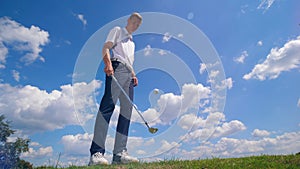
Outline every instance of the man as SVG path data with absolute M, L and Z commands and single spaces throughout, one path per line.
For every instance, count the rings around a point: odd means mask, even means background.
M 138 80 L 132 67 L 134 59 L 134 53 L 135 45 L 132 39 L 132 34 L 140 25 L 142 21 L 142 16 L 138 13 L 134 13 L 127 19 L 127 24 L 125 28 L 115 27 L 110 31 L 102 50 L 103 61 L 105 65 L 104 72 L 106 73 L 105 86 L 105 92 L 102 98 L 96 120 L 94 131 L 94 136 L 90 150 L 91 156 L 89 165 L 108 164 L 108 160 L 104 158 L 105 148 L 105 143 L 110 119 L 113 113 L 117 101 L 119 98 L 120 106 L 120 112 L 118 120 L 117 129 L 113 153 L 113 164 L 121 164 L 133 162 L 138 162 L 137 158 L 129 156 L 126 149 L 128 133 L 132 111 L 132 105 L 122 92 L 110 75 L 114 75 L 131 99 L 133 99 L 133 87 L 138 85 Z M 110 50 L 112 50 L 112 55 L 110 55 Z

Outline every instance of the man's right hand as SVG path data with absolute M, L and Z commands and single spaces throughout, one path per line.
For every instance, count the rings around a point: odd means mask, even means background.
M 109 76 L 110 76 L 114 74 L 113 68 L 112 65 L 110 58 L 110 54 L 109 50 L 112 48 L 113 44 L 112 42 L 106 42 L 103 47 L 102 51 L 103 59 L 105 66 L 104 71 L 108 77 Z
M 110 76 L 114 74 L 114 71 L 112 65 L 111 64 L 106 66 L 105 66 L 104 71 L 108 77 L 109 76 Z

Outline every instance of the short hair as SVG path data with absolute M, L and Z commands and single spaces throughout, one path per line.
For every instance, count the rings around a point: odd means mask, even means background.
M 134 14 L 133 12 L 129 18 L 129 19 L 133 19 L 131 18 L 135 17 L 142 21 L 142 17 L 138 12 L 134 12 Z

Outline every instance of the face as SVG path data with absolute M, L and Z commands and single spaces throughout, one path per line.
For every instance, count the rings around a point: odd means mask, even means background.
M 129 18 L 128 21 L 127 25 L 126 27 L 128 32 L 131 33 L 137 30 L 141 23 L 141 20 L 140 19 L 136 17 L 131 17 L 133 18 Z

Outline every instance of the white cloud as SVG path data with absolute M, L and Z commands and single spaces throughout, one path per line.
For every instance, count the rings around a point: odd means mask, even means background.
M 164 140 L 163 141 L 162 139 L 160 148 L 156 150 L 155 154 L 161 154 L 166 152 L 173 148 L 178 147 L 181 145 L 181 144 L 177 142 L 173 142 L 169 143 L 168 141 Z
M 220 72 L 216 71 L 212 69 L 217 66 L 218 64 L 219 66 L 219 62 L 218 61 L 214 63 L 205 63 L 207 64 L 201 63 L 200 66 L 200 71 L 199 69 L 200 74 L 203 74 L 204 71 L 208 69 L 209 71 L 210 69 L 210 77 L 214 77 L 219 74 L 215 74 L 213 73 L 218 73 Z
M 144 118 L 148 123 L 148 124 L 152 126 L 153 125 L 159 124 L 162 123 L 160 119 L 159 118 L 161 114 L 161 113 L 157 111 L 157 110 L 153 108 L 150 108 L 148 109 L 142 113 L 142 114 Z M 141 118 L 138 114 L 139 113 L 135 112 L 137 110 L 133 110 L 132 117 L 131 116 L 131 121 L 135 122 L 144 123 Z
M 271 7 L 275 0 L 259 0 L 261 1 L 258 7 L 256 8 L 259 9 L 263 9 L 265 13 L 265 11 L 266 11 Z
M 29 146 L 36 147 L 41 146 L 40 143 L 36 142 L 31 142 L 30 141 Z
M 257 137 L 266 137 L 270 135 L 270 132 L 269 132 L 265 130 L 262 130 L 256 129 L 252 132 L 252 136 Z
M 149 45 L 147 45 L 144 49 L 144 54 L 145 56 L 149 56 L 151 54 L 152 50 L 151 46 Z
M 148 123 L 152 126 L 153 125 L 161 124 L 166 125 L 170 123 L 177 118 L 186 113 L 190 110 L 198 110 L 199 106 L 203 107 L 210 103 L 206 100 L 210 98 L 211 91 L 209 87 L 205 87 L 201 84 L 184 84 L 182 88 L 182 95 L 176 95 L 172 93 L 166 93 L 161 95 L 157 101 L 157 108 L 150 108 L 143 112 L 143 116 Z M 143 123 L 140 117 L 137 112 L 133 112 L 132 117 L 132 121 Z M 183 120 L 182 123 L 186 123 Z
M 46 147 L 41 147 L 36 150 L 30 147 L 28 152 L 25 152 L 21 154 L 21 158 L 31 158 L 33 159 L 38 158 L 42 158 L 47 157 L 45 156 L 51 157 L 53 152 L 53 148 L 50 146 Z
M 158 53 L 161 55 L 166 55 L 168 53 L 166 51 L 161 49 L 161 51 L 160 49 Z
M 211 70 L 209 74 L 209 78 L 212 79 L 213 79 L 218 76 L 219 72 L 220 74 L 219 70 Z
M 184 136 L 182 136 L 180 140 L 184 139 L 183 140 L 184 143 L 190 144 L 194 142 L 198 143 L 202 143 L 206 141 L 207 140 L 219 138 L 226 136 L 228 136 L 241 131 L 246 130 L 246 126 L 241 122 L 237 120 L 233 120 L 229 122 L 224 122 L 225 120 L 225 116 L 224 114 L 219 112 L 214 112 L 216 113 L 212 113 L 208 114 L 207 118 L 205 119 L 192 114 L 188 114 L 183 116 L 182 117 L 178 122 L 179 126 L 186 130 L 190 129 L 188 134 Z
M 18 71 L 14 70 L 12 70 L 12 75 L 14 79 L 18 82 L 19 82 L 20 78 L 20 73 Z
M 182 101 L 182 97 L 179 95 L 175 95 L 172 93 L 167 93 L 162 95 L 158 101 L 158 104 L 160 108 L 164 108 L 159 117 L 161 122 L 164 124 L 167 124 L 171 122 L 171 121 L 175 119 L 179 116 L 181 112 L 181 108 L 183 105 Z
M 209 127 L 209 125 L 205 126 L 205 128 L 201 128 L 193 131 L 186 135 L 183 141 L 184 142 L 180 142 L 180 146 L 176 145 L 172 145 L 174 146 L 172 150 L 163 154 L 164 157 L 170 156 L 171 158 L 175 156 L 180 159 L 193 159 L 209 157 L 214 156 L 218 156 L 223 155 L 223 151 L 227 152 L 227 148 L 230 153 L 231 147 L 239 140 L 235 141 L 236 140 L 232 139 L 232 143 L 227 143 L 227 145 L 219 144 L 220 141 L 216 143 L 211 143 L 206 140 L 222 137 L 222 136 L 233 135 L 231 134 L 247 129 L 242 122 L 235 120 L 227 123 L 224 123 L 220 126 L 215 129 Z M 221 113 L 217 113 L 210 119 L 216 119 L 210 121 L 214 123 L 217 122 L 216 118 L 219 119 L 225 116 Z M 186 147 L 190 147 L 191 145 L 192 149 L 186 149 Z M 226 140 L 226 138 L 222 138 L 219 140 Z M 228 156 L 233 154 L 227 153 Z
M 89 83 L 77 83 L 72 86 L 68 85 L 61 86 L 60 90 L 54 90 L 50 92 L 45 91 L 31 85 L 14 87 L 8 84 L 0 84 L 0 108 L 7 118 L 12 121 L 12 125 L 17 129 L 21 129 L 25 133 L 32 133 L 40 131 L 51 130 L 62 128 L 67 125 L 74 124 L 78 124 L 78 117 L 83 123 L 87 120 L 93 118 L 94 114 L 90 114 L 86 111 L 96 106 L 95 99 L 93 99 L 94 89 L 98 89 L 101 83 L 95 80 Z M 76 108 L 77 116 L 75 114 L 74 103 Z
M 6 57 L 8 53 L 8 49 L 4 46 L 3 42 L 0 41 L 0 69 L 1 69 L 5 68 L 6 58 Z
M 128 151 L 131 155 L 133 152 L 134 151 L 138 151 L 138 148 L 141 147 L 145 146 L 145 143 L 146 139 L 141 137 L 130 137 L 129 136 L 127 145 L 128 149 Z M 151 140 L 150 142 L 147 144 L 151 144 Z
M 38 59 L 42 61 L 46 61 L 40 54 L 42 51 L 41 45 L 42 46 L 46 45 L 49 41 L 49 33 L 46 31 L 40 29 L 40 28 L 33 25 L 29 28 L 25 27 L 19 23 L 16 22 L 7 17 L 2 17 L 0 20 L 0 68 L 5 68 L 6 58 L 9 50 L 13 50 L 20 51 L 26 54 L 21 57 L 21 61 L 28 65 L 32 63 Z
M 299 69 L 300 67 L 300 59 L 299 55 L 300 51 L 300 35 L 297 39 L 289 41 L 281 48 L 273 48 L 268 55 L 266 60 L 263 63 L 255 65 L 255 66 L 250 73 L 244 75 L 243 78 L 247 80 L 252 79 L 266 80 L 267 79 L 276 79 L 282 72 L 289 71 L 293 69 Z
M 65 153 L 69 154 L 84 155 L 88 155 L 89 153 L 89 151 L 88 151 L 90 148 L 92 138 L 92 134 L 90 135 L 87 133 L 83 133 L 85 134 L 70 135 L 66 135 L 62 137 L 61 141 L 64 146 Z
M 159 121 L 163 124 L 167 124 L 171 122 L 173 120 L 177 118 L 184 113 L 185 113 L 190 109 L 196 109 L 198 110 L 201 99 L 202 100 L 208 99 L 210 96 L 211 91 L 209 87 L 205 87 L 201 84 L 184 84 L 182 88 L 182 94 L 180 95 L 175 95 L 172 93 L 168 93 L 161 95 L 157 102 L 160 112 Z M 150 112 L 153 114 L 158 114 L 156 113 Z
M 234 59 L 235 62 L 238 63 L 244 63 L 245 58 L 248 57 L 248 52 L 247 51 L 243 51 L 241 55 L 239 57 L 235 58 Z
M 205 87 L 201 84 L 196 84 L 198 85 L 192 84 L 184 84 L 182 88 L 182 104 L 183 102 L 182 108 L 183 112 L 186 112 L 188 109 L 193 108 L 197 109 L 199 105 L 200 100 L 210 98 L 211 91 L 209 87 Z
M 77 17 L 82 23 L 84 27 L 87 25 L 87 20 L 85 19 L 83 14 L 78 14 Z
M 136 154 L 141 155 L 147 154 L 146 153 L 146 151 L 142 150 L 138 150 L 137 149 Z
M 209 74 L 209 76 L 207 82 L 208 83 L 215 84 L 219 82 L 217 79 L 217 78 L 220 74 L 220 71 L 219 70 L 209 69 L 208 68 L 209 72 L 208 70 Z
M 199 117 L 195 115 L 189 114 L 182 116 L 178 123 L 179 126 L 186 130 L 190 128 L 189 135 L 185 136 L 184 138 L 185 142 L 189 142 L 192 140 L 202 141 L 207 139 L 212 138 L 217 126 L 223 121 L 225 120 L 225 116 L 224 114 L 219 112 L 215 112 L 215 113 L 209 113 L 206 119 Z
M 210 128 L 214 127 L 220 123 L 221 122 L 225 120 L 225 115 L 223 113 L 219 112 L 213 112 L 215 113 L 210 113 L 207 118 L 206 120 L 205 127 Z
M 270 154 L 268 155 L 279 154 L 290 154 L 299 152 L 300 146 L 299 141 L 300 143 L 300 132 L 292 132 L 290 133 L 285 133 L 281 135 L 274 137 L 255 138 L 255 140 L 247 139 L 239 139 L 233 138 L 223 137 L 215 143 L 209 142 L 210 141 L 203 142 L 198 146 L 193 147 L 193 149 L 189 150 L 181 149 L 179 153 L 182 156 L 176 158 L 180 158 L 185 159 L 189 158 L 193 159 L 202 158 L 221 157 L 219 158 L 228 157 L 240 157 L 253 155 Z M 185 144 L 192 144 L 194 141 L 190 140 Z M 185 147 L 184 143 L 181 147 Z
M 263 44 L 263 42 L 262 41 L 258 41 L 257 44 L 257 46 L 262 46 Z
M 204 74 L 203 73 L 206 69 L 206 64 L 202 63 L 200 65 L 200 71 L 199 69 L 200 74 Z
M 183 38 L 185 36 L 181 33 L 176 36 L 179 38 Z
M 259 155 L 260 154 L 290 154 L 300 149 L 300 143 L 299 145 L 300 137 L 300 133 L 294 132 L 290 132 L 292 133 L 286 133 L 282 135 L 278 136 L 274 138 L 263 138 L 259 140 L 234 139 L 232 138 L 223 138 L 215 145 L 213 146 L 218 150 L 214 153 L 224 156 L 243 156 L 253 154 Z
M 143 144 L 146 146 L 150 146 L 154 144 L 155 144 L 155 140 L 156 139 L 152 138 L 150 139 Z
M 224 137 L 225 138 L 221 138 L 214 147 L 216 148 L 214 154 L 218 154 L 222 156 L 230 156 L 234 154 L 235 156 L 239 156 L 242 154 L 262 152 L 263 151 L 263 147 L 260 145 L 258 141 L 246 140 L 240 139 L 242 140 L 237 139 Z
M 205 120 L 200 117 L 198 117 L 194 114 L 186 114 L 182 116 L 178 122 L 178 125 L 182 128 L 186 130 L 192 129 L 192 127 L 195 128 L 204 127 L 206 122 Z
M 231 89 L 233 86 L 233 82 L 232 78 L 228 78 L 222 81 L 222 84 L 223 82 L 225 86 L 229 89 Z
M 231 89 L 233 86 L 233 81 L 231 77 L 229 78 L 228 78 L 224 80 L 221 81 L 221 85 L 216 85 L 216 89 L 226 89 L 224 88 Z
M 163 42 L 164 43 L 169 41 L 172 37 L 173 36 L 169 34 L 171 33 L 166 32 L 163 37 L 162 43 Z
M 230 135 L 239 131 L 245 130 L 246 128 L 246 126 L 241 122 L 237 120 L 233 120 L 233 121 L 223 123 L 221 126 L 216 127 L 216 129 L 212 137 L 212 138 L 223 137 L 221 136 L 226 136 Z
M 300 97 L 298 100 L 297 106 L 300 107 Z

